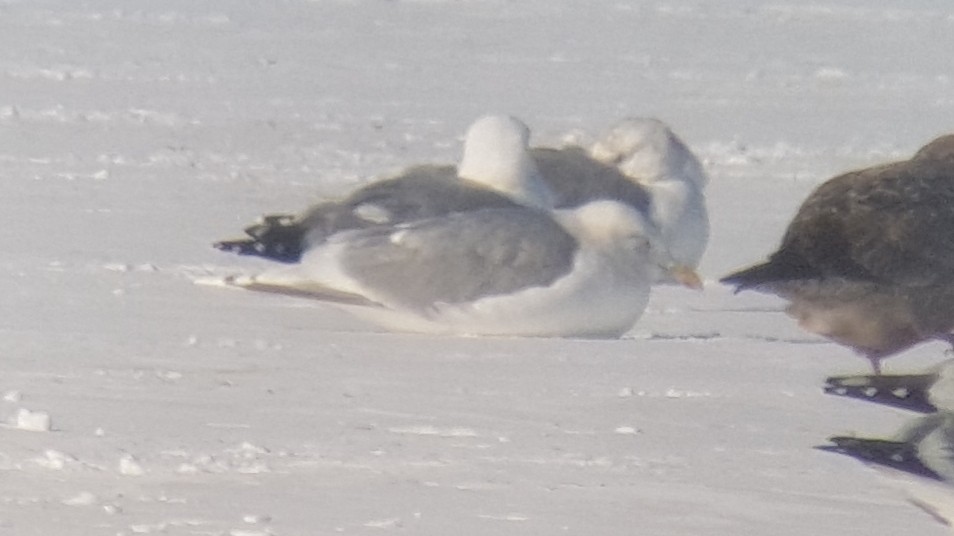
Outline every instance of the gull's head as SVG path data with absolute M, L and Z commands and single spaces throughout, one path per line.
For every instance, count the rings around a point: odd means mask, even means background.
M 691 268 L 681 264 L 674 260 L 664 239 L 657 226 L 642 213 L 627 204 L 610 200 L 591 201 L 573 211 L 573 226 L 576 234 L 589 244 L 608 251 L 628 251 L 647 265 L 657 279 L 657 275 L 664 274 L 670 279 L 691 288 L 702 289 L 701 279 Z
M 516 201 L 529 206 L 546 208 L 552 206 L 552 194 L 544 183 L 534 162 L 528 151 L 529 146 L 530 130 L 528 126 L 517 118 L 507 115 L 488 115 L 478 119 L 468 128 L 464 143 L 463 156 L 458 168 L 458 175 L 462 178 L 477 182 L 508 195 Z
M 637 117 L 624 119 L 613 126 L 590 148 L 590 154 L 595 159 L 609 165 L 616 166 L 624 174 L 643 184 L 649 184 L 660 181 L 685 181 L 700 190 L 704 188 L 708 180 L 701 165 L 685 144 L 672 132 L 667 125 L 658 119 Z

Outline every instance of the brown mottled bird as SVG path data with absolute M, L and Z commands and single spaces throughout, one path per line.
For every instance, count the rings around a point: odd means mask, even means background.
M 798 320 L 801 327 L 851 348 L 868 359 L 878 374 L 881 360 L 929 339 L 940 339 L 954 344 L 954 209 L 954 134 L 934 139 L 910 159 L 842 174 L 823 183 L 806 199 L 786 231 L 779 249 L 765 262 L 724 277 L 721 282 L 736 286 L 736 291 L 748 289 L 775 294 L 790 301 L 787 312 Z

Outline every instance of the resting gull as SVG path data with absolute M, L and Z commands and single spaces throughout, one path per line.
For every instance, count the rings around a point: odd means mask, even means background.
M 701 285 L 693 271 L 673 262 L 655 227 L 647 223 L 642 213 L 626 203 L 609 200 L 593 201 L 575 209 L 545 210 L 546 191 L 535 198 L 529 196 L 513 206 L 472 209 L 398 223 L 336 232 L 319 240 L 304 239 L 305 247 L 299 263 L 270 270 L 255 276 L 227 277 L 221 284 L 253 290 L 305 296 L 330 302 L 392 330 L 486 335 L 616 337 L 629 330 L 644 310 L 649 295 L 650 275 L 658 265 L 689 286 Z M 514 120 L 499 121 L 480 142 L 484 158 L 495 161 L 479 164 L 489 174 L 511 177 L 512 190 L 535 191 L 525 186 L 537 178 L 535 165 L 526 165 L 527 143 L 526 127 Z M 467 146 L 474 140 L 469 132 Z
M 247 238 L 218 242 L 215 247 L 242 254 L 256 255 L 284 262 L 297 262 L 310 243 L 318 243 L 337 232 L 406 222 L 458 212 L 520 205 L 574 208 L 594 200 L 607 199 L 623 202 L 641 212 L 657 227 L 676 262 L 691 268 L 697 267 L 709 234 L 702 190 L 706 179 L 697 160 L 679 139 L 662 123 L 656 120 L 632 118 L 623 121 L 608 131 L 605 137 L 589 151 L 580 147 L 530 149 L 531 161 L 520 162 L 534 177 L 529 188 L 515 184 L 486 165 L 482 155 L 494 150 L 494 126 L 507 122 L 492 116 L 477 121 L 467 132 L 461 166 L 421 165 L 412 167 L 395 176 L 370 183 L 340 200 L 318 203 L 300 215 L 270 215 L 246 229 Z M 522 136 L 529 136 L 528 128 L 521 126 Z
M 691 287 L 701 285 L 695 273 L 674 264 L 653 229 L 638 211 L 618 201 L 595 201 L 578 208 L 549 212 L 528 208 L 493 208 L 457 213 L 386 227 L 369 228 L 339 233 L 306 251 L 299 264 L 285 265 L 252 277 L 229 277 L 222 283 L 246 289 L 303 296 L 326 301 L 393 331 L 479 335 L 563 337 L 618 337 L 630 329 L 641 315 L 648 301 L 652 267 L 657 264 Z
M 954 134 L 936 139 L 916 153 L 911 159 L 847 173 L 826 181 L 807 198 L 788 227 L 779 249 L 765 262 L 722 278 L 738 290 L 750 289 L 776 294 L 790 301 L 788 312 L 803 328 L 850 347 L 870 361 L 876 373 L 880 373 L 880 360 L 932 338 L 951 342 L 954 324 L 954 141 Z
M 663 122 L 655 118 L 631 117 L 615 123 L 590 149 L 590 154 L 594 159 L 617 167 L 621 173 L 646 190 L 651 201 L 650 219 L 659 229 L 674 259 L 681 264 L 696 268 L 707 246 L 709 235 L 709 224 L 704 192 L 708 178 L 700 162 L 682 140 Z

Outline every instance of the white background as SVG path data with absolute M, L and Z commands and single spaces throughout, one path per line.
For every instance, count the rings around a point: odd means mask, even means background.
M 491 535 L 658 535 L 673 536 L 942 534 L 946 531 L 860 462 L 812 449 L 834 433 L 889 434 L 908 417 L 899 411 L 828 397 L 819 389 L 826 375 L 868 371 L 864 359 L 800 331 L 775 299 L 752 294 L 733 295 L 715 281 L 728 271 L 757 261 L 773 250 L 795 208 L 815 185 L 841 171 L 905 157 L 937 135 L 954 131 L 954 8 L 944 1 L 686 2 L 481 1 L 0 0 L 0 420 L 0 535 L 154 534 L 239 536 L 352 534 Z M 194 277 L 261 270 L 267 263 L 214 251 L 211 242 L 234 236 L 261 212 L 294 211 L 416 162 L 455 162 L 467 123 L 490 111 L 518 114 L 534 129 L 534 145 L 557 145 L 568 131 L 595 133 L 628 114 L 660 117 L 677 131 L 706 164 L 713 238 L 701 269 L 709 287 L 702 293 L 661 287 L 635 330 L 619 341 L 445 338 L 383 333 L 314 302 L 194 286 Z M 885 363 L 888 371 L 915 369 L 943 358 L 945 346 L 930 343 Z M 53 431 L 36 433 L 15 427 L 20 409 L 51 414 Z

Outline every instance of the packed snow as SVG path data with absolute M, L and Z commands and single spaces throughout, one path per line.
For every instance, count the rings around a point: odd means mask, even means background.
M 269 3 L 120 0 L 0 0 L 0 199 L 4 210 L 0 357 L 0 533 L 54 535 L 516 534 L 804 535 L 947 534 L 947 528 L 908 500 L 906 493 L 857 460 L 814 449 L 835 435 L 889 436 L 911 417 L 907 411 L 823 394 L 826 376 L 867 372 L 867 363 L 849 350 L 799 330 L 776 297 L 732 293 L 716 279 L 773 251 L 797 206 L 814 187 L 837 173 L 906 157 L 936 136 L 954 131 L 954 81 L 948 56 L 954 47 L 954 8 L 937 1 L 700 2 L 696 1 L 296 0 Z M 195 286 L 195 279 L 264 270 L 267 261 L 222 253 L 210 246 L 268 211 L 297 211 L 418 162 L 457 163 L 465 126 L 485 113 L 510 113 L 529 123 L 534 147 L 594 136 L 625 116 L 658 117 L 671 127 L 704 164 L 711 237 L 699 270 L 708 283 L 704 292 L 659 285 L 638 325 L 619 340 L 446 337 L 387 333 L 313 301 Z M 921 371 L 945 358 L 946 345 L 929 342 L 885 362 L 885 372 Z

